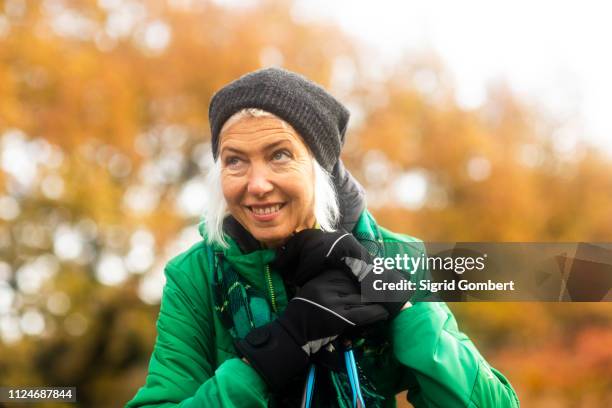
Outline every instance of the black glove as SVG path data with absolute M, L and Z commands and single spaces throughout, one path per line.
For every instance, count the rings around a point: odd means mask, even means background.
M 348 330 L 386 319 L 389 315 L 381 305 L 362 303 L 359 288 L 351 277 L 341 270 L 326 270 L 305 284 L 289 302 L 286 309 L 275 321 L 254 329 L 244 339 L 235 341 L 236 348 L 260 374 L 273 391 L 281 390 L 284 385 L 296 376 L 305 372 L 310 360 L 310 356 Z
M 374 290 L 374 280 L 381 280 L 387 283 L 398 283 L 407 279 L 400 271 L 393 269 L 386 269 L 380 276 L 373 273 L 373 260 L 368 252 L 351 233 L 341 230 L 329 233 L 319 229 L 305 229 L 293 235 L 285 244 L 278 248 L 276 260 L 270 265 L 281 272 L 286 281 L 299 286 L 311 279 L 322 271 L 330 268 L 348 271 L 362 284 L 362 294 L 366 297 L 381 303 L 393 318 L 408 300 L 413 292 L 407 291 L 379 292 Z
M 319 229 L 305 229 L 291 236 L 285 243 L 277 249 L 276 259 L 270 266 L 280 271 L 286 281 L 296 285 L 301 286 L 325 269 L 345 269 L 347 265 L 342 259 L 347 256 L 356 259 L 370 259 L 369 255 L 364 247 L 349 233 L 343 230 L 332 232 L 326 232 Z

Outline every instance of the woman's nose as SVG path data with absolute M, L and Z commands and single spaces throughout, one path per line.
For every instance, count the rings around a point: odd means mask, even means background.
M 274 186 L 270 181 L 268 176 L 268 172 L 265 166 L 253 166 L 251 169 L 248 182 L 247 191 L 252 194 L 259 196 L 266 195 L 264 194 L 268 193 L 273 190 Z

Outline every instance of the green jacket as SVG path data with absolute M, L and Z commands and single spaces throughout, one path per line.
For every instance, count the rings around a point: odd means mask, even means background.
M 208 264 L 206 242 L 202 241 L 169 262 L 165 270 L 166 280 L 157 324 L 158 336 L 151 358 L 146 382 L 126 407 L 267 407 L 270 395 L 267 386 L 254 369 L 237 357 L 230 335 L 214 311 L 213 295 L 211 291 L 211 271 Z M 383 355 L 364 356 L 358 363 L 375 385 L 379 393 L 386 397 L 385 406 L 395 407 L 395 394 L 408 389 L 408 399 L 416 408 L 431 407 L 498 407 L 519 407 L 518 398 L 507 379 L 488 364 L 465 334 L 459 331 L 455 318 L 444 302 L 416 302 L 413 306 L 403 310 L 388 325 L 388 337 L 391 345 Z M 272 250 L 264 249 L 243 253 L 235 241 L 229 239 L 230 247 L 224 250 L 225 259 L 254 287 L 266 294 L 273 308 L 283 310 L 288 300 L 281 276 L 268 266 L 275 256 Z M 376 231 L 385 242 L 423 246 L 421 242 L 409 236 L 393 233 L 377 225 L 370 213 L 365 209 L 352 232 Z

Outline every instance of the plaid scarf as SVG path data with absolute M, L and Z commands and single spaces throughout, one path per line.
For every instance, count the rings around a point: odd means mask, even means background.
M 265 296 L 243 280 L 239 274 L 224 260 L 223 253 L 214 251 L 208 246 L 208 253 L 209 265 L 213 265 L 213 289 L 215 309 L 223 324 L 234 339 L 242 339 L 253 329 L 274 320 L 277 316 L 272 310 Z M 350 408 L 352 404 L 352 393 L 348 376 L 346 372 L 336 372 L 318 366 L 314 400 L 312 407 L 333 407 Z M 269 406 L 280 406 L 285 407 L 300 406 L 301 399 L 306 377 L 298 379 L 287 387 L 287 391 L 282 395 L 274 395 Z M 366 407 L 371 408 L 383 407 L 384 397 L 377 393 L 375 388 L 357 364 L 357 369 L 362 393 Z M 354 352 L 357 358 L 361 357 L 368 349 L 364 340 L 354 342 Z

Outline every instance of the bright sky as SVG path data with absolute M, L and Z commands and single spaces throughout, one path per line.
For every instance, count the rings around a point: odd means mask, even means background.
M 529 100 L 536 101 L 557 117 L 568 118 L 576 111 L 583 119 L 584 132 L 573 132 L 577 136 L 593 142 L 612 155 L 612 104 L 608 100 L 612 95 L 612 4 L 606 1 L 586 0 L 575 1 L 525 0 L 502 1 L 492 0 L 464 0 L 460 1 L 428 0 L 417 1 L 369 0 L 299 0 L 295 14 L 301 18 L 326 18 L 336 22 L 348 32 L 381 52 L 383 58 L 392 61 L 405 53 L 433 50 L 439 55 L 455 78 L 459 103 L 466 107 L 475 107 L 482 103 L 488 81 L 503 79 L 517 92 Z

